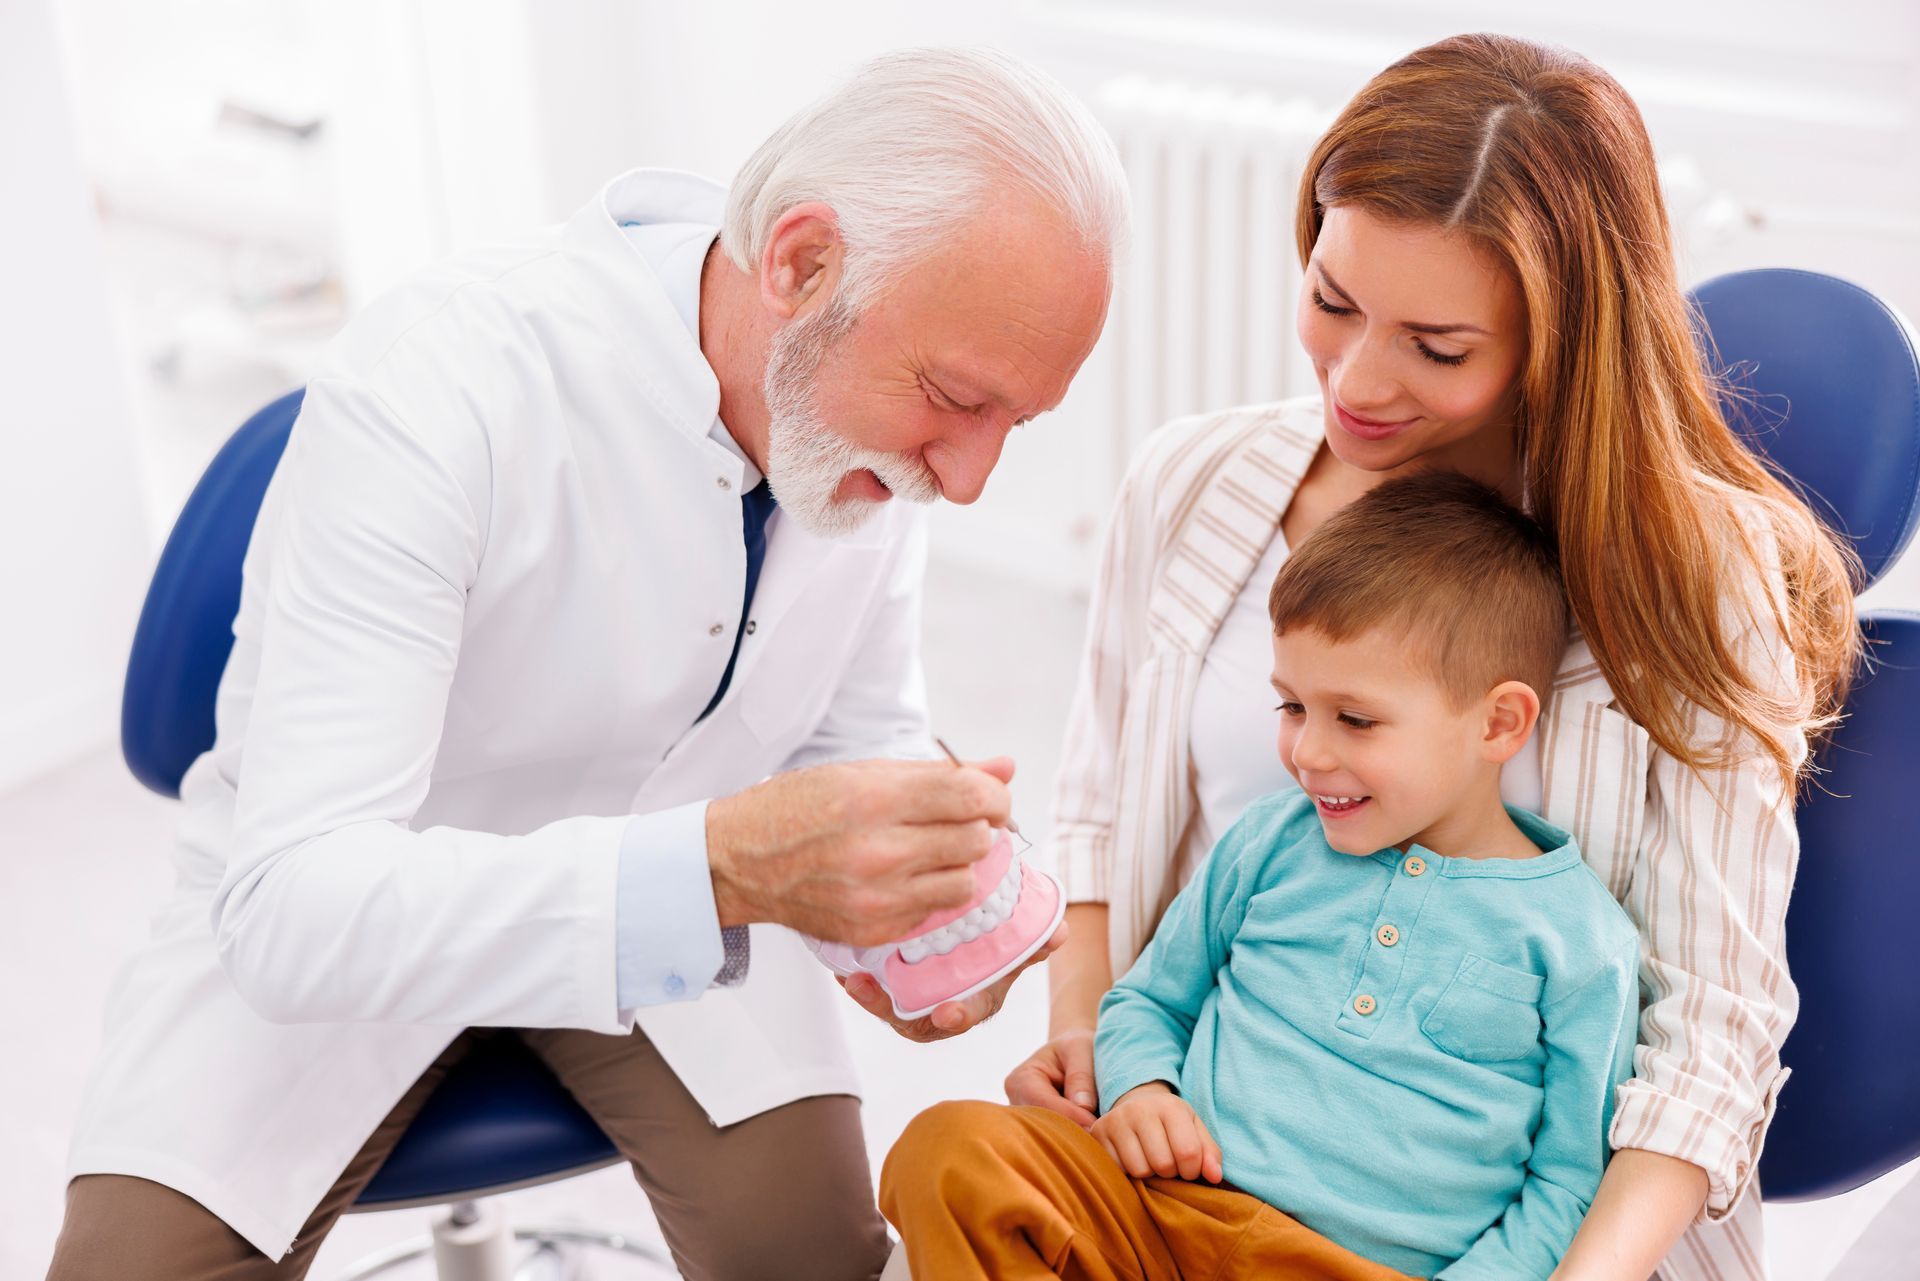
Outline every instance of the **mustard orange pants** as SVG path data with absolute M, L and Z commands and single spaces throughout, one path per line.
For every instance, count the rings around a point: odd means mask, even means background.
M 1404 1275 L 1348 1251 L 1249 1194 L 1209 1184 L 1162 1178 L 1131 1179 L 1095 1138 L 1064 1117 L 1039 1108 L 957 1100 L 937 1105 L 915 1118 L 888 1155 L 881 1176 L 880 1208 L 902 1236 L 915 1281 L 991 1278 L 996 1281 L 1059 1277 L 1081 1281 L 1205 1281 L 1242 1276 L 1271 1281 L 1407 1281 Z

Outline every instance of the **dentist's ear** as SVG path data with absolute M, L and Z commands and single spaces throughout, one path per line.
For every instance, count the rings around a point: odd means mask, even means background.
M 1531 686 L 1521 681 L 1506 681 L 1493 688 L 1484 698 L 1485 722 L 1481 747 L 1483 760 L 1502 765 L 1520 751 L 1527 741 L 1536 725 L 1540 712 L 1540 699 Z
M 791 319 L 815 297 L 826 297 L 842 271 L 843 246 L 833 208 L 821 202 L 807 202 L 793 206 L 776 221 L 761 255 L 759 284 L 762 303 L 781 320 Z

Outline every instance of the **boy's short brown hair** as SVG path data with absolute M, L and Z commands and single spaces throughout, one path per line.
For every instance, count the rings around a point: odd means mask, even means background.
M 1276 636 L 1305 626 L 1339 643 L 1380 627 L 1390 627 L 1410 640 L 1410 652 L 1425 661 L 1456 707 L 1464 707 L 1507 679 L 1524 681 L 1544 700 L 1567 643 L 1568 613 L 1553 542 L 1535 521 L 1513 508 L 1495 491 L 1457 472 L 1439 471 L 1387 480 L 1327 519 L 1286 559 L 1270 591 L 1269 608 Z

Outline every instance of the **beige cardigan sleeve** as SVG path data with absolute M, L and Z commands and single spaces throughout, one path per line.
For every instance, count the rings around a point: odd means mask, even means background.
M 1646 814 L 1635 873 L 1623 902 L 1642 930 L 1645 999 L 1635 1077 L 1619 1089 L 1610 1135 L 1613 1146 L 1661 1152 L 1700 1165 L 1710 1176 L 1706 1218 L 1720 1220 L 1737 1204 L 1750 1185 L 1779 1090 L 1787 1077 L 1779 1052 L 1797 1014 L 1798 993 L 1786 969 L 1785 918 L 1799 850 L 1792 795 L 1771 761 L 1750 751 L 1738 764 L 1696 771 L 1656 748 L 1650 752 Z M 1796 678 L 1788 648 L 1765 606 L 1738 614 L 1736 659 L 1790 695 Z M 1696 707 L 1690 718 L 1689 739 L 1694 744 L 1725 747 L 1735 741 L 1727 723 Z
M 1113 838 L 1124 767 L 1140 772 L 1145 762 L 1123 762 L 1121 748 L 1132 688 L 1130 678 L 1147 659 L 1153 645 L 1150 593 L 1175 531 L 1224 450 L 1246 430 L 1244 417 L 1217 414 L 1173 421 L 1152 434 L 1129 467 L 1116 500 L 1090 602 L 1088 627 L 1051 810 L 1051 847 L 1068 902 L 1111 902 L 1114 887 Z M 1130 785 L 1165 786 L 1166 780 L 1134 779 Z

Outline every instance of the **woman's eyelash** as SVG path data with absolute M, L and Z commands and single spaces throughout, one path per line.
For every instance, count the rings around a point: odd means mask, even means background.
M 1448 354 L 1442 354 L 1434 351 L 1423 342 L 1416 338 L 1415 345 L 1425 358 L 1439 364 L 1451 367 L 1456 367 L 1464 363 L 1468 357 L 1468 353 Z
M 1354 314 L 1354 309 L 1337 307 L 1327 302 L 1319 289 L 1316 285 L 1311 291 L 1312 301 L 1317 308 L 1331 315 L 1340 316 L 1346 316 Z
M 1457 367 L 1467 361 L 1468 353 L 1444 354 L 1436 352 L 1419 339 L 1415 339 L 1415 346 L 1425 358 L 1435 363 L 1450 367 Z M 1311 291 L 1311 298 L 1317 308 L 1330 315 L 1343 317 L 1353 315 L 1355 309 L 1337 307 L 1328 302 L 1316 285 Z

